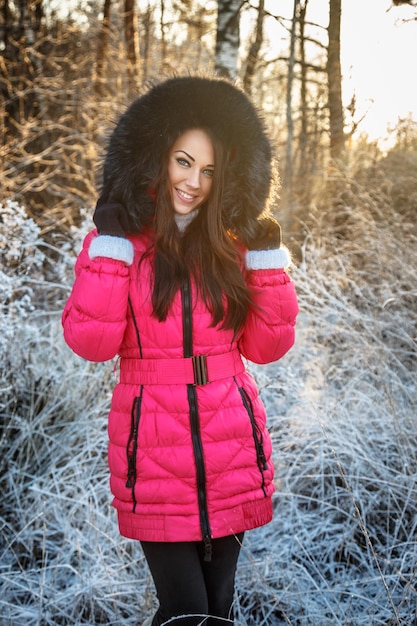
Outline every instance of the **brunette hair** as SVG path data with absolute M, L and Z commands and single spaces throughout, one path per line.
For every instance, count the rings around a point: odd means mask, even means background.
M 208 128 L 200 128 L 210 137 L 213 144 L 215 159 L 213 180 L 208 199 L 199 209 L 198 213 L 182 235 L 175 222 L 173 208 L 168 186 L 168 160 L 169 150 L 164 153 L 158 178 L 155 184 L 156 198 L 155 220 L 154 279 L 152 298 L 154 315 L 161 321 L 165 320 L 174 297 L 185 280 L 192 276 L 198 291 L 212 315 L 212 326 L 221 323 L 222 328 L 233 329 L 236 334 L 244 324 L 251 299 L 242 271 L 243 261 L 237 243 L 225 227 L 223 203 L 225 173 L 229 157 L 221 141 Z

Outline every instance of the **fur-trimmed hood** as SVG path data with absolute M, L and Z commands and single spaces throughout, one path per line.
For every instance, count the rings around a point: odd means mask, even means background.
M 256 219 L 264 211 L 272 180 L 271 148 L 262 119 L 244 92 L 225 79 L 187 76 L 169 79 L 153 87 L 146 93 L 133 102 L 119 120 L 111 136 L 104 165 L 102 199 L 120 202 L 126 207 L 131 220 L 131 232 L 139 230 L 153 217 L 155 205 L 150 191 L 158 174 L 163 155 L 181 133 L 190 128 L 205 127 L 221 140 L 232 157 L 227 164 L 225 175 L 225 192 L 223 200 L 224 225 L 244 241 L 253 235 Z

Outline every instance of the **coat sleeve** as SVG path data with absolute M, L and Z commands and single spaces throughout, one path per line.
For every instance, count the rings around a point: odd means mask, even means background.
M 278 360 L 293 346 L 295 338 L 295 324 L 298 311 L 298 303 L 294 284 L 283 266 L 289 263 L 289 256 L 284 249 L 263 251 L 252 251 L 246 254 L 247 281 L 252 297 L 252 302 L 239 344 L 239 348 L 244 357 L 255 363 L 264 364 Z
M 133 260 L 133 246 L 129 240 L 122 238 L 105 236 L 92 232 L 84 239 L 83 248 L 75 263 L 75 279 L 71 293 L 63 312 L 62 320 L 65 341 L 76 354 L 90 361 L 105 361 L 114 357 L 118 352 L 122 342 L 127 322 L 127 312 L 129 288 L 129 265 Z

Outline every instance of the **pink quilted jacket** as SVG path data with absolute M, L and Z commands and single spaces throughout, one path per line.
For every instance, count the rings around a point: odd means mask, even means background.
M 65 340 L 75 353 L 90 361 L 105 361 L 120 355 L 120 380 L 114 390 L 108 422 L 111 486 L 121 534 L 130 538 L 149 541 L 188 541 L 215 538 L 251 529 L 269 522 L 272 516 L 271 496 L 274 490 L 270 438 L 266 429 L 265 411 L 253 378 L 246 370 L 240 355 L 256 363 L 267 363 L 281 358 L 293 345 L 295 320 L 298 309 L 293 283 L 283 269 L 259 269 L 247 271 L 247 280 L 255 298 L 243 331 L 234 339 L 232 331 L 211 326 L 211 316 L 191 284 L 178 293 L 167 320 L 161 323 L 152 315 L 151 294 L 151 260 L 146 256 L 138 263 L 147 245 L 143 235 L 129 237 L 134 249 L 133 264 L 103 256 L 92 257 L 89 248 L 97 233 L 88 234 L 76 263 L 76 280 L 63 314 Z

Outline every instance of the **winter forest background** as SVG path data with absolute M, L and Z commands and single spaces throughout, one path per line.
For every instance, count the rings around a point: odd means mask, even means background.
M 282 361 L 267 367 L 251 366 L 268 411 L 277 469 L 274 523 L 247 534 L 238 572 L 236 599 L 237 626 L 383 626 L 417 624 L 417 457 L 416 416 L 417 124 L 411 117 L 402 119 L 389 131 L 389 150 L 364 135 L 354 101 L 343 105 L 340 57 L 340 23 L 343 0 L 329 0 L 326 22 L 314 24 L 309 10 L 321 0 L 293 0 L 291 17 L 280 16 L 280 2 L 233 0 L 96 0 L 62 3 L 46 0 L 0 0 L 0 16 L 0 262 L 0 624 L 15 626 L 85 624 L 140 625 L 155 607 L 152 583 L 138 545 L 120 538 L 110 500 L 106 462 L 106 416 L 113 381 L 113 363 L 91 364 L 74 356 L 62 342 L 60 313 L 71 286 L 73 265 L 84 234 L 91 228 L 101 159 L 114 120 L 147 81 L 189 70 L 212 71 L 238 79 L 263 112 L 275 147 L 282 188 L 275 210 L 294 258 L 292 272 L 301 303 L 296 346 Z M 267 25 L 278 21 L 285 35 L 276 54 L 272 54 Z M 393 1 L 393 12 L 413 2 Z

